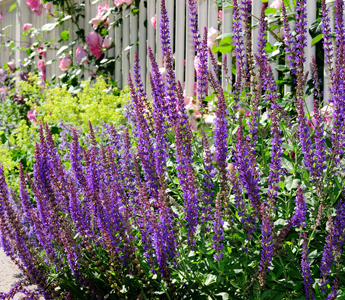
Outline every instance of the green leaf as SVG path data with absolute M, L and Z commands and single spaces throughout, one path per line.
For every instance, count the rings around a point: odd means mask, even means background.
M 277 10 L 274 8 L 269 8 L 265 9 L 265 15 L 277 13 Z
M 223 293 L 216 294 L 215 296 L 221 296 L 222 298 L 222 300 L 228 300 L 229 298 L 229 294 L 225 292 L 221 292 Z
M 269 1 L 267 0 L 261 0 L 262 3 L 267 3 Z
M 284 298 L 286 293 L 284 292 L 279 292 L 276 294 L 271 298 L 269 299 L 272 300 L 280 300 Z
M 58 24 L 58 22 L 53 22 L 55 23 L 48 23 L 43 26 L 42 26 L 41 30 L 42 28 L 42 31 L 50 31 L 54 29 Z
M 207 286 L 215 282 L 216 282 L 216 278 L 218 277 L 212 274 L 208 274 L 205 281 L 205 285 Z
M 17 6 L 17 2 L 16 2 L 10 6 L 9 12 L 12 12 Z
M 321 40 L 322 40 L 323 36 L 323 34 L 319 34 L 319 35 L 315 37 L 312 41 L 312 46 L 317 43 Z
M 286 65 L 278 65 L 275 67 L 277 71 L 285 72 L 289 70 Z
M 289 176 L 285 181 L 285 186 L 288 191 L 291 191 L 292 189 L 296 189 L 298 185 L 300 182 L 300 180 L 298 179 L 293 179 L 293 176 Z
M 61 38 L 66 41 L 67 40 L 69 39 L 69 32 L 70 31 L 66 30 L 62 32 L 61 33 Z
M 56 54 L 57 56 L 63 52 L 67 49 L 68 49 L 68 46 L 64 45 L 66 46 L 62 46 L 58 51 Z

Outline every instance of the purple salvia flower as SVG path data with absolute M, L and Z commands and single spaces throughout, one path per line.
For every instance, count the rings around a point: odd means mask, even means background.
M 203 101 L 204 100 L 207 93 L 208 81 L 208 54 L 207 47 L 208 49 L 207 42 L 207 29 L 205 26 L 204 30 L 204 34 L 203 39 L 201 46 L 201 51 L 198 51 L 197 55 L 198 59 L 198 63 L 197 84 L 197 89 L 198 103 L 201 108 L 204 108 Z
M 154 152 L 150 135 L 147 123 L 145 119 L 136 95 L 130 73 L 128 79 L 129 86 L 131 91 L 132 102 L 135 110 L 136 120 L 137 125 L 136 132 L 138 143 L 138 154 L 140 158 L 141 163 L 143 167 L 145 181 L 146 181 L 149 192 L 157 195 L 158 182 L 157 181 L 156 173 L 153 156 Z
M 265 50 L 267 42 L 267 24 L 265 20 L 265 10 L 267 5 L 263 2 L 261 9 L 260 19 L 259 28 L 258 42 L 256 59 L 260 67 L 260 73 L 264 70 L 263 66 L 263 62 L 267 60 L 267 54 Z M 265 77 L 261 73 L 260 78 L 261 78 Z
M 335 300 L 337 298 L 338 292 L 338 276 L 336 276 L 333 282 L 333 285 L 330 292 L 327 297 L 326 300 Z
M 310 267 L 310 262 L 308 256 L 308 251 L 309 253 L 308 246 L 308 240 L 305 232 L 303 232 L 301 236 L 302 236 L 303 240 L 302 249 L 302 258 L 301 263 L 303 278 L 304 288 L 305 292 L 306 300 L 313 300 L 315 299 L 313 293 L 312 283 L 312 279 Z
M 344 18 L 343 14 L 344 10 L 344 4 L 343 0 L 336 0 L 335 3 L 335 23 L 336 45 L 336 65 L 340 65 L 344 66 L 345 54 L 345 37 Z
M 304 79 L 304 64 L 306 60 L 304 56 L 304 50 L 307 45 L 307 21 L 306 4 L 305 0 L 298 0 L 296 6 L 296 41 L 294 57 L 295 57 L 295 65 L 297 68 L 297 92 L 296 90 L 297 98 L 302 97 L 303 93 Z
M 332 32 L 330 24 L 329 10 L 327 7 L 325 0 L 321 0 L 321 20 L 322 26 L 323 40 L 323 44 L 325 51 L 325 60 L 328 66 L 331 75 L 333 73 L 332 70 L 332 63 L 334 52 L 332 38 Z
M 166 69 L 166 96 L 165 101 L 168 101 L 169 115 L 169 121 L 173 124 L 177 117 L 176 107 L 177 105 L 177 89 L 176 85 L 175 74 L 173 64 L 173 58 L 170 41 L 169 24 L 169 20 L 168 15 L 165 4 L 165 0 L 162 0 L 161 3 L 160 34 L 162 51 Z
M 245 69 L 246 64 L 245 59 L 245 50 L 243 37 L 242 22 L 242 16 L 241 14 L 239 5 L 237 0 L 234 0 L 233 5 L 233 29 L 234 39 L 233 37 L 236 52 L 237 72 L 237 76 L 239 75 L 243 76 L 246 74 Z
M 288 20 L 286 9 L 284 2 L 282 4 L 282 14 L 284 30 L 284 43 L 285 43 L 288 56 L 288 60 L 290 61 L 290 67 L 294 67 L 293 55 L 295 50 L 295 45 L 292 34 L 290 26 Z
M 223 254 L 221 250 L 224 248 L 223 241 L 224 237 L 223 233 L 224 231 L 223 229 L 224 221 L 222 218 L 222 209 L 221 200 L 222 198 L 219 192 L 218 194 L 215 203 L 215 210 L 213 224 L 213 247 L 216 251 L 217 252 L 213 255 L 214 259 L 218 261 L 222 259 L 223 258 Z
M 217 79 L 217 82 L 220 86 L 221 84 L 220 71 L 221 71 L 219 66 L 218 65 L 217 61 L 213 52 L 211 49 L 212 48 L 208 48 L 209 55 L 213 70 L 215 78 Z
M 293 216 L 291 219 L 291 225 L 297 227 L 306 227 L 306 220 L 307 206 L 304 200 L 303 190 L 302 189 L 300 185 L 299 185 L 297 189 L 298 189 L 297 196 L 295 200 L 295 211 Z
M 220 183 L 223 191 L 227 191 L 228 189 L 227 176 L 228 178 L 227 163 L 227 157 L 228 147 L 227 143 L 228 133 L 227 125 L 228 123 L 226 118 L 227 112 L 226 104 L 222 87 L 217 84 L 212 73 L 209 71 L 209 76 L 210 82 L 218 97 L 216 117 L 215 124 L 215 156 L 216 160 L 219 170 L 221 178 L 220 179 Z
M 271 114 L 272 124 L 271 133 L 273 137 L 271 141 L 272 148 L 271 153 L 270 172 L 268 180 L 269 187 L 268 188 L 268 195 L 270 204 L 272 210 L 274 206 L 275 199 L 278 193 L 280 179 L 282 172 L 281 160 L 282 158 L 282 140 L 280 136 L 281 132 L 278 125 L 278 119 L 276 109 Z
M 213 192 L 214 184 L 211 178 L 213 178 L 215 174 L 215 170 L 214 166 L 212 162 L 213 157 L 210 150 L 208 140 L 204 131 L 202 131 L 202 136 L 205 155 L 204 156 L 204 170 L 205 170 L 204 174 L 203 191 L 203 196 L 202 194 L 204 207 L 200 208 L 202 209 L 202 222 L 211 220 L 210 219 L 210 217 L 211 205 L 213 201 L 213 197 L 214 191 Z
M 198 18 L 196 4 L 196 0 L 188 0 L 189 19 L 190 23 L 190 27 L 193 38 L 195 49 L 197 52 L 202 51 L 201 46 L 202 45 L 201 41 L 201 37 L 199 31 L 198 22 Z
M 260 225 L 261 229 L 262 242 L 261 243 L 261 258 L 259 268 L 259 284 L 262 288 L 265 284 L 267 276 L 268 268 L 270 266 L 273 256 L 273 237 L 272 233 L 273 225 L 271 216 L 269 214 L 270 208 L 264 203 L 262 203 L 260 210 L 262 220 L 262 224 Z
M 334 232 L 333 221 L 331 215 L 329 215 L 328 220 L 328 229 L 327 231 L 328 233 L 324 247 L 324 249 L 320 266 L 320 275 L 321 279 L 319 282 L 319 286 L 320 290 L 322 293 L 326 293 L 327 289 L 327 284 L 329 284 L 329 276 L 331 271 L 331 267 L 333 260 L 333 250 L 334 246 L 332 240 L 333 240 Z

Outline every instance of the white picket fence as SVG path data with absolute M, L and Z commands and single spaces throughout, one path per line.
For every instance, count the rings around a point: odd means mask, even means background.
M 135 16 L 129 13 L 128 9 L 123 11 L 123 24 L 108 32 L 115 42 L 115 48 L 108 50 L 108 57 L 114 56 L 120 58 L 115 62 L 114 71 L 114 79 L 118 81 L 120 87 L 127 86 L 127 76 L 133 65 L 135 51 L 138 50 L 141 64 L 141 70 L 144 83 L 148 86 L 147 75 L 151 68 L 147 55 L 147 47 L 151 46 L 156 55 L 159 65 L 163 66 L 159 34 L 160 0 L 141 0 L 139 14 Z M 166 0 L 167 9 L 170 21 L 170 28 L 172 47 L 175 54 L 175 64 L 176 78 L 185 83 L 186 95 L 193 95 L 195 75 L 194 64 L 194 57 L 195 53 L 189 25 L 188 10 L 186 6 L 186 0 Z M 13 39 L 17 47 L 21 38 L 23 24 L 32 23 L 36 29 L 47 23 L 52 22 L 53 18 L 48 18 L 45 11 L 39 16 L 34 15 L 26 4 L 24 0 L 17 0 L 17 8 L 9 12 L 10 7 L 16 1 L 10 0 L 0 0 L 0 10 L 3 14 L 3 19 L 0 23 L 0 27 L 4 29 L 7 25 L 16 24 L 11 27 L 9 36 Z M 201 31 L 205 27 L 218 28 L 218 6 L 215 0 L 197 0 L 199 16 L 199 27 Z M 86 33 L 93 31 L 92 26 L 87 22 L 96 16 L 98 5 L 113 5 L 112 1 L 102 0 L 91 4 L 89 0 L 85 0 L 85 19 L 79 20 L 79 26 L 85 29 Z M 67 45 L 73 38 L 74 31 L 73 24 L 69 21 L 51 31 L 43 32 L 43 40 L 60 39 L 61 32 L 69 27 L 70 41 L 62 42 Z M 62 73 L 58 66 L 57 50 L 48 50 L 47 55 L 47 61 L 57 59 L 53 64 L 47 66 L 47 78 L 51 78 L 54 73 L 58 76 Z M 221 27 L 221 32 L 232 32 L 232 8 L 225 8 L 231 3 L 223 3 L 223 21 Z M 10 56 L 10 48 L 0 50 L 0 65 L 13 58 L 17 62 L 27 54 L 16 50 L 14 56 Z M 307 0 L 308 14 L 308 28 L 316 18 L 316 0 Z M 310 47 L 311 39 L 309 35 L 306 56 L 305 72 L 310 70 L 311 55 L 315 55 L 315 47 Z M 262 0 L 252 0 L 252 14 L 259 18 Z M 326 100 L 328 96 L 328 89 L 329 75 L 325 67 L 324 88 Z M 253 50 L 256 51 L 258 31 L 258 26 L 253 29 L 252 37 L 253 41 Z M 157 12 L 157 31 L 151 26 L 151 19 Z M 313 95 L 307 99 L 307 107 L 312 110 Z M 273 36 L 269 34 L 268 38 L 271 45 L 275 42 Z M 333 10 L 334 5 L 332 1 L 328 1 L 327 5 Z M 253 16 L 251 24 L 257 24 L 257 19 Z M 228 68 L 231 69 L 231 59 L 228 58 Z M 120 16 L 112 16 L 111 23 Z M 86 79 L 90 75 L 90 71 L 85 71 Z M 0 38 L 1 43 L 7 38 Z M 274 0 L 269 0 L 270 5 Z M 273 61 L 272 67 L 276 66 Z

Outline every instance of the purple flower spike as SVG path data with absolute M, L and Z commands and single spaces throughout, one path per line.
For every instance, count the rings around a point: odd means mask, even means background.
M 303 240 L 302 251 L 302 258 L 301 263 L 303 278 L 304 288 L 305 292 L 306 300 L 313 300 L 315 299 L 313 293 L 312 283 L 312 279 L 310 267 L 310 262 L 308 256 L 308 251 L 309 253 L 308 246 L 308 240 L 305 232 L 303 232 L 302 235 Z

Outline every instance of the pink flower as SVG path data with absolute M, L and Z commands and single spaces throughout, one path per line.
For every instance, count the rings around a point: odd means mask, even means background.
M 87 35 L 85 39 L 87 43 L 91 46 L 101 45 L 103 40 L 101 35 L 95 32 L 89 32 L 88 37 Z
M 114 0 L 114 2 L 113 2 L 115 6 L 116 7 L 120 7 L 124 4 L 126 4 L 128 6 L 132 4 L 133 0 Z
M 46 9 L 47 14 L 50 14 L 48 15 L 53 16 L 53 14 L 51 12 L 51 4 L 53 3 L 49 2 L 46 4 L 42 4 L 43 8 Z
M 26 0 L 26 4 L 29 6 L 33 13 L 34 13 L 39 16 L 42 14 L 42 9 L 43 7 L 41 3 L 40 4 L 40 0 Z
M 35 124 L 36 124 L 37 121 L 36 118 L 37 113 L 36 113 L 35 109 L 33 109 L 27 112 L 27 117 L 29 120 L 31 122 Z
M 218 30 L 212 27 L 210 28 L 209 28 L 208 32 L 207 41 L 208 47 L 212 48 L 216 41 L 216 38 L 218 34 Z
M 218 13 L 218 19 L 221 23 L 223 20 L 223 13 L 221 9 Z
M 191 96 L 185 96 L 185 105 L 187 106 L 192 103 L 193 99 L 193 97 Z
M 42 79 L 42 83 L 43 85 L 46 80 L 46 65 L 45 60 L 38 60 L 39 77 Z
M 154 29 L 156 29 L 157 15 L 156 13 L 151 19 L 151 23 Z
M 39 70 L 42 70 L 45 66 L 45 61 L 43 60 L 38 60 L 38 61 L 37 65 Z
M 28 23 L 27 23 L 23 25 L 23 30 L 26 31 L 32 28 L 34 26 L 32 24 Z
M 37 50 L 40 57 L 41 55 L 45 60 L 46 58 L 46 49 L 44 47 L 40 46 L 40 48 L 39 46 Z
M 10 63 L 9 61 L 7 64 L 11 72 L 14 72 L 15 68 L 15 64 L 13 58 Z
M 275 0 L 275 2 L 274 0 L 270 6 L 271 8 L 275 8 L 276 10 L 280 10 L 280 9 L 282 5 L 282 0 Z
M 102 46 L 100 45 L 93 45 L 95 46 L 90 46 L 90 51 L 97 59 L 100 58 L 103 52 L 102 51 Z
M 0 12 L 0 21 L 2 21 L 3 17 L 3 12 Z
M 104 38 L 103 42 L 102 47 L 108 49 L 110 48 L 112 43 L 112 39 L 110 38 Z
M 199 70 L 200 60 L 198 56 L 195 56 L 194 61 L 194 67 L 197 75 L 199 74 Z
M 105 16 L 103 16 L 103 12 L 109 10 L 109 6 L 106 4 L 104 7 L 100 6 L 98 6 L 97 11 L 98 11 L 96 17 L 90 20 L 89 23 L 89 24 L 93 24 L 93 28 L 96 30 L 98 28 L 98 24 L 101 22 L 103 22 L 102 26 L 105 28 L 108 28 L 109 22 L 109 18 L 108 18 Z
M 83 47 L 79 46 L 77 46 L 76 53 L 76 59 L 78 64 L 82 63 L 83 64 L 88 61 L 89 61 L 88 59 L 88 55 Z M 86 59 L 83 58 L 86 57 Z
M 62 71 L 67 71 L 69 68 L 72 62 L 69 56 L 66 57 L 60 60 L 60 62 L 59 66 Z

